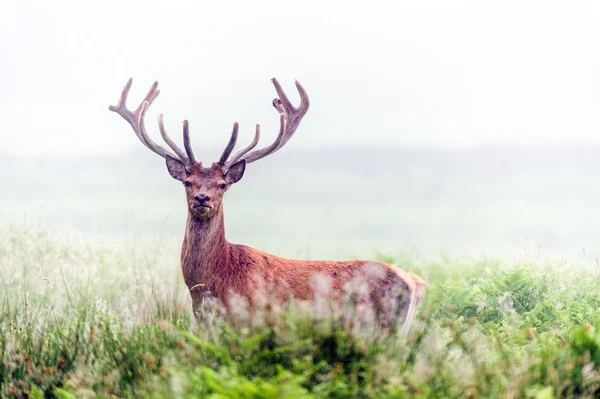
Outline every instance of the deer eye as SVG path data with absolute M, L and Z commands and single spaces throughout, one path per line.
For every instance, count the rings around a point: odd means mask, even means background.
M 227 188 L 227 184 L 223 183 L 221 183 L 220 185 L 219 183 L 219 188 L 222 189 L 223 189 Z
M 183 184 L 185 187 L 189 187 L 193 184 L 192 183 L 188 181 L 184 181 Z

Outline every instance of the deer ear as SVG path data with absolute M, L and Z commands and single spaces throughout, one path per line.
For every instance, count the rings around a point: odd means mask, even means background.
M 232 184 L 237 182 L 243 177 L 246 165 L 246 161 L 242 160 L 237 162 L 230 167 L 225 175 L 225 179 L 228 184 Z
M 185 165 L 181 161 L 174 158 L 168 155 L 166 157 L 166 164 L 168 171 L 173 178 L 177 180 L 181 181 L 185 180 L 188 176 L 189 172 Z

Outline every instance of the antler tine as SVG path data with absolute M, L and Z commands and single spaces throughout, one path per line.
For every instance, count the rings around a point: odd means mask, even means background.
M 246 163 L 250 163 L 258 160 L 274 152 L 279 148 L 281 143 L 285 136 L 286 129 L 287 123 L 284 114 L 280 114 L 280 129 L 275 141 L 268 146 L 258 150 L 253 151 L 242 157 L 238 160 L 245 159 Z
M 247 163 L 251 163 L 277 151 L 287 143 L 296 131 L 302 119 L 308 110 L 310 105 L 309 98 L 305 90 L 297 80 L 295 83 L 300 96 L 300 104 L 298 108 L 294 107 L 275 77 L 272 80 L 279 98 L 273 99 L 273 105 L 280 114 L 280 131 L 277 137 L 273 143 L 267 147 L 244 154 L 238 156 L 239 152 L 227 163 L 230 165 L 239 160 L 244 159 Z
M 302 85 L 296 80 L 295 83 L 297 89 L 300 95 L 300 104 L 298 108 L 295 108 L 291 103 L 277 80 L 273 77 L 272 81 L 278 94 L 281 106 L 277 107 L 275 104 L 276 98 L 274 101 L 275 108 L 280 112 L 284 111 L 288 122 L 285 136 L 280 145 L 280 147 L 284 146 L 291 138 L 299 126 L 302 119 L 309 109 L 310 103 L 308 95 Z
M 193 149 L 191 145 L 189 131 L 189 125 L 188 120 L 184 120 L 183 123 L 183 135 L 184 145 L 185 149 L 190 161 L 190 165 L 197 162 Z
M 163 119 L 163 114 L 159 114 L 158 119 L 159 128 L 161 135 L 163 139 L 169 146 L 185 164 L 189 164 L 189 159 L 180 148 L 170 137 L 167 133 L 164 126 Z
M 148 148 L 165 159 L 168 156 L 179 159 L 186 164 L 190 161 L 185 156 L 182 158 L 183 153 L 175 144 L 166 133 L 162 124 L 162 114 L 159 118 L 159 126 L 161 134 L 167 143 L 175 152 L 174 153 L 154 142 L 147 133 L 145 127 L 145 115 L 148 109 L 160 93 L 158 89 L 158 82 L 155 81 L 142 101 L 135 111 L 129 110 L 126 105 L 127 99 L 133 80 L 131 77 L 127 82 L 122 91 L 119 101 L 116 105 L 109 106 L 109 110 L 115 112 L 125 119 L 130 124 L 139 140 Z
M 291 103 L 289 99 L 283 89 L 279 83 L 276 78 L 272 78 L 271 80 L 275 88 L 280 101 L 284 107 L 285 111 L 285 112 L 290 114 L 294 112 L 296 109 Z
M 160 93 L 160 90 L 158 90 L 158 83 L 159 82 L 155 81 L 142 101 L 138 107 L 135 112 L 136 114 L 139 113 L 144 103 L 144 102 L 148 102 L 148 107 L 150 106 Z
M 110 111 L 118 113 L 129 122 L 131 123 L 126 112 L 122 114 L 123 109 L 126 111 L 125 103 L 130 89 L 132 85 L 132 77 L 127 82 L 122 91 L 119 101 L 116 105 L 109 105 L 109 109 Z
M 117 113 L 129 122 L 133 127 L 137 122 L 137 118 L 141 110 L 143 103 L 147 101 L 150 105 L 154 100 L 160 93 L 160 90 L 157 90 L 158 82 L 155 81 L 146 95 L 136 110 L 132 112 L 127 108 L 126 103 L 129 92 L 132 85 L 132 77 L 127 82 L 122 91 L 118 104 L 114 106 L 112 105 L 109 106 L 109 110 Z M 138 134 L 138 138 L 142 139 L 141 138 Z M 136 136 L 138 133 L 136 130 Z
M 140 112 L 138 116 L 137 123 L 137 129 L 147 147 L 154 152 L 164 158 L 168 156 L 178 159 L 177 155 L 163 147 L 154 142 L 147 133 L 145 127 L 145 115 L 148 109 L 149 105 L 149 101 L 144 101 L 141 106 Z
M 229 167 L 240 159 L 247 153 L 253 149 L 258 144 L 260 137 L 260 125 L 257 123 L 254 137 L 251 143 L 241 149 L 234 154 L 230 160 L 229 159 L 225 165 L 227 169 Z
M 237 122 L 235 122 L 233 126 L 233 129 L 231 134 L 230 139 L 219 160 L 217 163 L 223 167 L 226 163 L 237 142 L 238 132 L 239 126 Z

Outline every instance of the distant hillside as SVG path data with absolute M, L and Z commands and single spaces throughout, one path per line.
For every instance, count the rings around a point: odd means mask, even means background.
M 543 248 L 550 246 L 567 251 L 586 250 L 588 254 L 600 253 L 600 235 L 593 221 L 600 220 L 600 192 L 597 175 L 600 170 L 600 146 L 541 145 L 537 147 L 498 146 L 464 150 L 445 150 L 378 148 L 360 148 L 304 150 L 287 148 L 270 157 L 249 166 L 245 177 L 226 197 L 227 228 L 230 238 L 264 248 L 274 248 L 284 255 L 301 253 L 305 256 L 347 256 L 372 253 L 373 249 L 394 250 L 415 248 L 426 253 L 446 248 L 452 251 L 510 251 L 514 241 L 525 244 L 530 240 L 544 240 Z M 162 160 L 145 150 L 119 155 L 97 155 L 76 159 L 17 159 L 6 155 L 0 156 L 0 216 L 7 224 L 26 216 L 49 226 L 64 226 L 101 233 L 113 233 L 128 228 L 180 237 L 185 219 L 185 206 L 180 185 L 169 177 Z

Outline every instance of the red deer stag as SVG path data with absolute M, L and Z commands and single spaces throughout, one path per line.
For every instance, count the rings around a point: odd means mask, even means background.
M 365 296 L 372 304 L 378 314 L 391 312 L 403 314 L 403 330 L 408 331 L 417 305 L 423 297 L 427 283 L 417 276 L 390 264 L 358 260 L 350 261 L 309 261 L 285 259 L 242 245 L 231 244 L 225 239 L 223 195 L 230 187 L 241 179 L 248 164 L 259 160 L 281 149 L 292 137 L 309 107 L 309 99 L 303 87 L 296 82 L 301 101 L 299 107 L 293 106 L 277 80 L 272 78 L 278 96 L 272 103 L 280 114 L 280 128 L 276 138 L 269 146 L 253 151 L 259 140 L 261 126 L 257 125 L 253 141 L 232 155 L 238 136 L 238 123 L 234 124 L 230 139 L 219 160 L 207 168 L 197 161 L 191 146 L 187 119 L 183 123 L 183 138 L 185 153 L 167 134 L 164 127 L 162 113 L 158 118 L 160 134 L 171 150 L 155 143 L 147 133 L 144 120 L 149 107 L 159 94 L 158 83 L 154 83 L 140 105 L 133 112 L 126 107 L 127 97 L 132 84 L 132 78 L 128 81 L 123 90 L 118 104 L 108 108 L 120 115 L 130 124 L 139 140 L 149 149 L 165 159 L 168 171 L 173 178 L 182 182 L 185 188 L 188 211 L 187 224 L 181 252 L 181 265 L 184 279 L 190 291 L 194 310 L 198 309 L 204 297 L 214 296 L 227 306 L 232 292 L 252 300 L 256 297 L 260 286 L 280 287 L 276 296 L 282 300 L 290 295 L 298 299 L 311 299 L 315 294 L 314 276 L 323 276 L 332 289 L 332 295 L 343 291 L 346 283 L 354 277 L 365 276 L 369 293 Z M 377 264 L 380 273 L 367 273 Z

